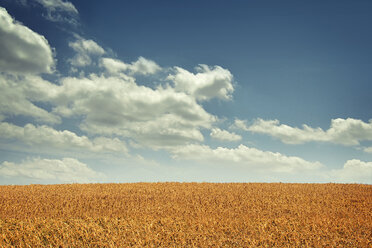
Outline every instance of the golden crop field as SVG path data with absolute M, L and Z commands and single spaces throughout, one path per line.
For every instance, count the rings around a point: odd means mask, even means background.
M 342 184 L 221 183 L 134 183 L 132 184 L 92 184 L 0 186 L 0 247 L 372 247 L 372 185 Z

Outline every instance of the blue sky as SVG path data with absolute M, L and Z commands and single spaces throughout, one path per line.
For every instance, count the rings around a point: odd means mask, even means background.
M 372 183 L 372 34 L 372 3 L 368 1 L 113 1 L 109 3 L 99 1 L 25 0 L 1 0 L 0 5 L 0 154 L 0 184 L 95 182 L 179 181 L 242 182 L 317 182 Z

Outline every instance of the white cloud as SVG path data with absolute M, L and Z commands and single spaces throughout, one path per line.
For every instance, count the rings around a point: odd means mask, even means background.
M 71 77 L 63 79 L 57 95 L 53 100 L 56 108 L 52 111 L 66 117 L 77 116 L 84 116 L 85 118 L 81 126 L 86 132 L 102 134 L 115 134 L 132 138 L 146 145 L 153 147 L 160 147 L 170 145 L 178 145 L 196 141 L 203 141 L 203 136 L 199 129 L 202 128 L 209 128 L 216 118 L 205 111 L 202 106 L 197 103 L 195 99 L 181 92 L 176 92 L 171 88 L 164 88 L 160 87 L 154 89 L 136 84 L 134 78 L 121 76 L 122 77 L 107 77 L 93 74 L 85 78 L 75 78 Z
M 372 153 L 372 147 L 367 147 L 363 148 L 363 151 L 367 153 Z
M 78 13 L 78 11 L 72 3 L 68 1 L 56 0 L 34 0 L 37 2 L 45 8 L 47 12 L 46 19 L 56 22 L 67 22 L 72 24 L 76 24 L 77 22 L 75 18 L 77 17 Z
M 86 40 L 82 38 L 78 37 L 77 41 L 71 42 L 70 41 L 69 45 L 73 50 L 77 52 L 77 53 L 70 61 L 71 65 L 79 67 L 82 67 L 87 66 L 92 64 L 92 57 L 102 56 L 105 52 L 105 50 L 95 42 L 92 40 Z
M 141 57 L 129 64 L 108 58 L 100 59 L 105 54 L 105 50 L 94 41 L 77 36 L 77 40 L 68 44 L 77 54 L 69 61 L 73 67 L 82 67 L 94 65 L 96 61 L 101 61 L 100 66 L 106 68 L 106 73 L 100 75 L 92 74 L 86 77 L 82 75 L 78 78 L 71 77 L 61 78 L 59 84 L 53 84 L 37 76 L 28 75 L 21 77 L 2 75 L 5 80 L 1 82 L 5 90 L 1 92 L 0 113 L 3 117 L 18 115 L 29 116 L 40 122 L 59 123 L 62 117 L 67 118 L 74 117 L 82 119 L 81 129 L 91 135 L 118 135 L 122 137 L 131 139 L 138 144 L 156 149 L 181 145 L 197 142 L 202 142 L 204 138 L 201 132 L 202 128 L 209 129 L 216 120 L 216 117 L 206 112 L 196 99 L 209 99 L 213 97 L 224 99 L 229 99 L 233 89 L 231 82 L 233 77 L 230 72 L 218 66 L 211 68 L 205 65 L 198 67 L 199 74 L 192 74 L 196 82 L 190 82 L 195 84 L 191 94 L 182 90 L 176 89 L 171 86 L 153 88 L 137 85 L 134 76 L 140 74 L 144 75 L 153 74 L 162 69 L 153 61 Z M 42 1 L 43 5 L 51 10 L 66 10 L 72 6 L 59 1 Z M 179 85 L 180 75 L 175 75 L 175 85 Z M 48 127 L 42 126 L 44 133 Z M 76 12 L 71 7 L 70 12 Z M 51 113 L 46 109 L 52 109 Z M 44 139 L 45 144 L 49 143 Z
M 101 180 L 104 176 L 103 174 L 95 171 L 91 169 L 85 164 L 75 159 L 71 158 L 63 158 L 62 160 L 52 159 L 48 159 L 34 158 L 22 162 L 18 164 L 11 162 L 4 161 L 0 166 L 0 176 L 13 177 L 20 177 L 39 180 L 56 180 L 60 182 L 67 183 L 83 183 Z
M 127 153 L 127 149 L 125 143 L 116 138 L 98 137 L 92 140 L 85 136 L 79 136 L 72 132 L 67 130 L 59 131 L 47 126 L 35 126 L 32 124 L 28 124 L 23 127 L 4 122 L 0 122 L 0 138 L 4 140 L 14 140 L 22 142 L 22 143 L 31 147 L 37 146 L 38 149 L 42 148 L 50 150 L 51 149 L 58 149 L 62 151 L 75 151 L 104 152 Z
M 127 72 L 130 74 L 140 74 L 145 75 L 154 74 L 160 70 L 161 70 L 161 67 L 155 63 L 155 62 L 139 56 L 138 60 L 130 64 L 125 63 L 119 60 L 110 58 L 103 58 L 101 61 L 101 66 L 107 70 L 110 74 L 116 74 L 122 72 Z
M 289 144 L 298 144 L 310 141 L 326 141 L 325 132 L 320 128 L 314 129 L 306 125 L 303 125 L 303 129 L 295 128 L 283 124 L 279 125 L 279 120 L 270 120 L 256 119 L 252 125 L 248 127 L 248 130 L 255 133 L 261 133 L 268 134 L 274 137 L 278 138 L 283 142 Z
M 249 130 L 247 125 L 247 121 L 238 119 L 235 119 L 233 124 L 228 128 L 232 129 L 236 129 L 240 130 L 247 131 Z
M 161 68 L 161 67 L 151 60 L 149 60 L 143 57 L 139 57 L 137 61 L 133 62 L 130 67 L 130 70 L 134 73 L 146 75 L 149 74 L 153 74 L 160 70 Z
M 102 58 L 101 61 L 101 66 L 107 70 L 110 74 L 115 74 L 126 71 L 129 69 L 130 65 L 123 62 L 119 60 L 111 58 Z
M 363 183 L 372 184 L 372 162 L 367 162 L 361 161 L 357 159 L 351 159 L 353 160 L 348 160 L 344 165 L 342 169 L 336 170 L 332 170 L 330 174 L 330 177 L 333 182 L 352 183 Z
M 223 141 L 238 141 L 242 139 L 242 137 L 241 136 L 234 133 L 231 133 L 225 130 L 222 130 L 218 128 L 213 128 L 211 131 L 210 136 L 215 139 L 217 139 Z
M 77 14 L 78 12 L 74 5 L 70 2 L 69 1 L 55 0 L 35 0 L 42 5 L 47 9 L 51 11 L 63 11 Z
M 248 127 L 248 130 L 255 133 L 260 133 L 267 134 L 279 139 L 283 142 L 289 144 L 299 144 L 312 141 L 328 142 L 345 145 L 358 145 L 360 141 L 367 140 L 372 140 L 372 120 L 368 123 L 363 122 L 362 120 L 352 119 L 353 118 L 343 119 L 340 118 L 336 119 L 332 119 L 330 128 L 325 131 L 320 128 L 313 128 L 305 125 L 301 128 L 293 127 L 286 125 L 280 124 L 278 120 L 267 120 L 257 119 L 252 125 Z
M 50 123 L 59 123 L 61 118 L 36 105 L 37 102 L 47 102 L 54 93 L 58 87 L 42 79 L 38 76 L 29 75 L 23 76 L 16 76 L 0 74 L 0 113 L 4 116 L 27 116 L 35 118 L 36 121 Z
M 28 73 L 51 73 L 54 69 L 55 63 L 52 50 L 44 36 L 38 34 L 22 24 L 17 22 L 7 13 L 6 9 L 0 7 L 0 72 L 23 74 Z
M 169 75 L 167 79 L 173 81 L 176 90 L 178 91 L 185 92 L 193 96 L 199 100 L 208 100 L 213 98 L 217 98 L 225 100 L 231 99 L 234 89 L 232 81 L 233 77 L 229 70 L 223 68 L 219 66 L 210 67 L 206 65 L 199 65 L 196 69 L 198 73 L 194 74 L 184 69 L 179 67 L 175 67 L 175 73 L 170 75 Z
M 109 138 L 100 136 L 93 139 L 92 143 L 93 145 L 91 149 L 94 151 L 98 152 L 101 151 L 108 152 L 127 153 L 127 151 L 128 151 L 125 143 L 119 139 L 117 138 Z
M 187 146 L 175 148 L 171 151 L 175 159 L 180 159 L 193 160 L 199 162 L 218 164 L 219 163 L 227 166 L 232 164 L 244 166 L 253 170 L 270 173 L 271 172 L 289 172 L 319 169 L 323 165 L 318 162 L 310 162 L 298 157 L 290 156 L 286 156 L 281 154 L 268 151 L 264 151 L 254 148 L 252 148 L 242 145 L 232 149 L 221 147 L 214 149 L 204 145 L 187 145 Z
M 170 86 L 153 88 L 138 85 L 135 80 L 134 75 L 155 73 L 161 69 L 156 63 L 141 57 L 136 61 L 130 64 L 126 64 L 118 60 L 106 59 L 101 60 L 108 72 L 100 75 L 92 74 L 86 77 L 82 76 L 78 78 L 70 77 L 61 78 L 59 84 L 53 84 L 37 76 L 12 77 L 2 75 L 6 80 L 2 81 L 5 90 L 0 93 L 3 97 L 0 101 L 0 114 L 7 116 L 18 115 L 31 116 L 40 122 L 56 123 L 61 121 L 60 116 L 67 118 L 74 117 L 83 119 L 80 128 L 91 135 L 118 135 L 125 138 L 129 138 L 140 145 L 151 147 L 156 149 L 169 146 L 182 145 L 195 142 L 202 142 L 204 138 L 200 130 L 204 128 L 211 128 L 212 124 L 216 121 L 216 117 L 208 113 L 204 109 L 196 100 L 194 96 L 176 90 Z M 69 44 L 78 53 L 70 62 L 76 66 L 84 66 L 93 64 L 94 55 L 97 59 L 105 53 L 104 49 L 92 40 L 86 40 L 79 37 L 76 41 Z M 127 73 L 120 73 L 123 69 Z M 53 109 L 49 113 L 47 109 Z

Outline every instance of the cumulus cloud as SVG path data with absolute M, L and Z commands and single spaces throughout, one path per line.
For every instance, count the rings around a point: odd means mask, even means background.
M 161 70 L 161 67 L 153 61 L 147 59 L 143 57 L 139 57 L 138 60 L 130 64 L 125 63 L 119 60 L 110 58 L 103 58 L 101 61 L 101 66 L 107 71 L 111 74 L 116 74 L 122 72 L 127 72 L 130 74 L 138 74 L 147 75 L 154 74 L 160 70 Z
M 148 74 L 153 74 L 160 70 L 161 68 L 161 67 L 151 60 L 149 60 L 143 57 L 139 57 L 137 61 L 133 62 L 130 67 L 130 71 L 134 73 L 147 75 Z
M 13 19 L 4 8 L 0 7 L 0 72 L 23 74 L 28 73 L 50 73 L 54 70 L 55 63 L 52 50 L 44 36 L 38 34 L 22 24 Z
M 348 160 L 344 165 L 342 169 L 334 170 L 332 170 L 330 174 L 330 178 L 335 182 L 350 183 L 363 183 L 372 184 L 372 162 L 367 162 L 361 161 L 357 159 L 351 159 L 353 160 Z
M 18 164 L 16 163 L 4 161 L 0 166 L 0 176 L 13 177 L 19 177 L 38 180 L 56 180 L 60 182 L 67 183 L 83 183 L 95 181 L 98 181 L 104 177 L 104 175 L 91 169 L 85 164 L 75 159 L 71 158 L 63 158 L 62 160 L 52 159 L 48 159 L 34 158 L 22 162 Z
M 78 11 L 72 3 L 68 1 L 56 0 L 34 0 L 37 2 L 45 8 L 47 12 L 46 19 L 47 19 L 54 22 L 67 22 L 72 24 L 76 24 L 77 23 L 76 18 L 78 14 Z
M 50 98 L 55 92 L 58 87 L 44 80 L 38 76 L 31 75 L 19 76 L 0 74 L 0 114 L 4 116 L 24 116 L 33 117 L 37 122 L 54 123 L 58 123 L 61 121 L 60 117 L 41 108 L 35 103 L 48 102 Z
M 117 138 L 98 137 L 92 140 L 85 136 L 79 136 L 72 132 L 67 130 L 59 131 L 45 125 L 39 126 L 35 126 L 32 124 L 28 124 L 23 127 L 4 122 L 0 122 L 0 138 L 7 141 L 12 140 L 20 141 L 20 142 L 31 147 L 37 146 L 38 148 L 59 149 L 62 151 L 75 151 L 104 152 L 127 153 L 127 148 L 124 142 L 121 141 Z
M 229 71 L 218 66 L 212 67 L 201 65 L 197 68 L 197 74 L 190 73 L 177 66 L 168 78 L 173 80 L 175 84 L 153 88 L 138 85 L 134 76 L 154 74 L 163 69 L 153 61 L 140 57 L 136 61 L 127 64 L 117 59 L 102 58 L 106 51 L 95 42 L 76 36 L 76 40 L 68 44 L 77 53 L 69 62 L 74 67 L 82 67 L 97 65 L 95 61 L 100 61 L 99 67 L 106 69 L 105 73 L 76 77 L 62 77 L 57 84 L 53 84 L 35 75 L 16 76 L 7 74 L 1 74 L 1 87 L 0 114 L 3 119 L 12 116 L 30 116 L 39 122 L 60 123 L 62 119 L 73 118 L 83 119 L 79 127 L 90 136 L 118 136 L 138 144 L 156 149 L 202 142 L 204 138 L 200 129 L 210 129 L 217 118 L 206 111 L 198 101 L 210 99 L 215 97 L 226 100 L 230 98 L 233 91 L 232 76 Z M 45 144 L 55 148 L 69 146 L 93 151 L 100 150 L 115 149 L 122 144 L 120 140 L 109 140 L 105 138 L 91 140 L 84 136 L 80 136 L 68 131 L 58 131 L 46 126 L 36 126 L 29 124 L 24 127 L 12 126 L 13 138 L 29 144 Z M 51 13 L 58 12 L 78 13 L 75 7 L 67 1 L 37 0 Z M 228 132 L 215 129 L 212 136 L 218 139 L 237 140 L 239 136 Z M 16 23 L 11 18 L 9 23 L 28 31 L 31 38 L 36 35 L 28 28 Z M 33 141 L 23 135 L 25 131 L 32 133 Z M 32 56 L 32 61 L 40 63 L 38 57 Z M 10 19 L 9 15 L 3 10 L 4 19 Z M 51 64 L 48 69 L 43 71 L 51 71 Z M 19 70 L 25 71 L 21 65 Z M 35 70 L 36 73 L 44 70 Z
M 223 68 L 219 66 L 210 67 L 206 65 L 199 65 L 196 69 L 198 73 L 194 74 L 184 69 L 179 67 L 175 67 L 175 72 L 168 76 L 168 80 L 171 80 L 174 84 L 176 90 L 178 91 L 185 92 L 193 96 L 197 99 L 202 101 L 211 99 L 216 98 L 227 100 L 231 99 L 234 89 L 232 81 L 233 77 L 229 70 Z
M 221 163 L 227 166 L 232 164 L 244 166 L 253 170 L 271 172 L 289 172 L 319 169 L 323 165 L 318 162 L 310 162 L 298 157 L 290 156 L 286 156 L 282 154 L 268 151 L 263 151 L 255 148 L 251 148 L 243 145 L 240 145 L 236 148 L 229 149 L 229 148 L 220 147 L 213 149 L 208 146 L 191 144 L 183 147 L 179 147 L 172 150 L 173 158 L 191 160 L 204 163 Z
M 103 55 L 105 52 L 105 50 L 95 42 L 92 40 L 87 40 L 80 37 L 75 41 L 69 43 L 69 46 L 77 53 L 70 61 L 71 65 L 78 67 L 84 67 L 92 64 L 92 58 L 95 57 Z
M 125 63 L 120 60 L 111 58 L 102 58 L 101 61 L 101 67 L 102 67 L 108 72 L 111 74 L 116 74 L 122 72 L 124 72 L 128 70 L 130 66 L 130 64 Z
M 292 127 L 284 124 L 280 124 L 278 120 L 268 120 L 258 119 L 254 121 L 255 122 L 246 129 L 252 132 L 257 133 L 267 134 L 279 139 L 283 142 L 289 144 L 300 144 L 312 141 L 329 142 L 337 144 L 348 145 L 359 145 L 360 141 L 367 140 L 372 140 L 372 120 L 367 123 L 360 120 L 350 118 L 346 119 L 337 118 L 339 119 L 332 119 L 331 124 L 329 129 L 325 131 L 320 128 L 313 128 L 303 124 L 303 128 Z
M 218 128 L 213 128 L 211 131 L 210 136 L 215 139 L 217 139 L 223 141 L 238 141 L 242 139 L 242 137 L 241 136 L 234 133 L 229 132 L 225 130 L 222 130 Z
M 83 124 L 81 126 L 86 132 L 102 134 L 116 134 L 125 137 L 129 137 L 153 147 L 187 143 L 193 141 L 203 141 L 203 136 L 199 129 L 202 128 L 209 128 L 216 118 L 205 111 L 202 106 L 198 104 L 194 98 L 182 92 L 176 92 L 171 88 L 165 88 L 159 87 L 156 89 L 137 85 L 133 77 L 108 77 L 93 74 L 88 77 L 82 78 L 67 77 L 63 79 L 58 90 L 58 94 L 54 97 L 53 101 L 56 106 L 52 111 L 66 117 L 81 116 L 85 117 Z
M 27 75 L 22 77 L 12 77 L 2 75 L 5 80 L 1 82 L 5 90 L 0 93 L 3 97 L 0 103 L 0 114 L 7 116 L 21 115 L 34 117 L 39 122 L 59 123 L 61 118 L 82 118 L 80 128 L 92 136 L 100 135 L 109 136 L 113 135 L 131 139 L 138 144 L 154 148 L 160 148 L 197 142 L 202 142 L 204 138 L 201 132 L 202 128 L 209 129 L 216 120 L 216 117 L 208 113 L 197 101 L 194 96 L 168 85 L 164 87 L 160 85 L 155 89 L 137 84 L 134 76 L 138 74 L 152 74 L 162 69 L 154 62 L 141 57 L 136 61 L 130 64 L 126 64 L 120 61 L 106 58 L 102 59 L 100 65 L 106 68 L 107 73 L 76 77 L 62 77 L 57 84 L 53 84 L 37 76 Z M 73 66 L 83 66 L 94 65 L 94 59 L 99 59 L 105 52 L 103 48 L 93 41 L 78 37 L 76 41 L 69 44 L 78 54 L 70 61 Z M 216 67 L 212 70 L 206 69 L 206 73 L 213 74 L 224 69 Z M 205 80 L 210 80 L 210 77 L 205 77 Z M 199 77 L 199 82 L 203 83 Z M 43 108 L 39 106 L 48 106 Z

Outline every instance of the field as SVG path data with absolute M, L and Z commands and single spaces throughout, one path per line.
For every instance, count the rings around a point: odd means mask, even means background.
M 133 184 L 84 184 L 54 185 L 0 186 L 0 247 L 191 247 L 372 247 L 372 186 L 352 184 L 293 184 L 229 183 L 223 184 L 201 183 L 135 183 Z

